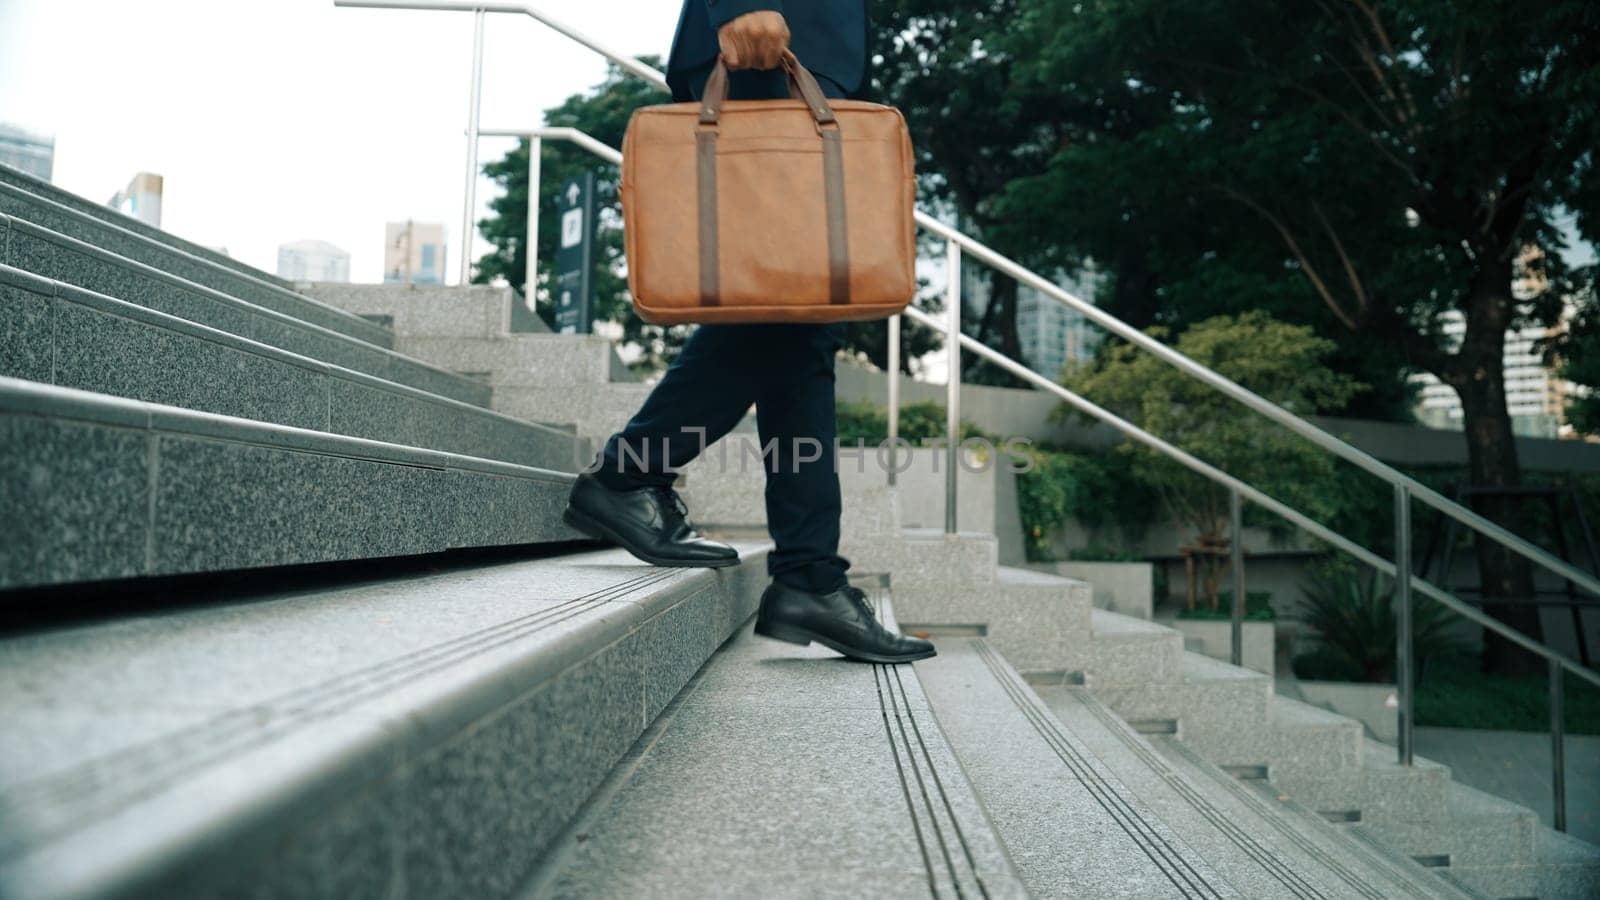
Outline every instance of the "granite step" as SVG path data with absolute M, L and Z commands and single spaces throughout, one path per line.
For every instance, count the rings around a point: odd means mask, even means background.
M 1595 897 L 1600 890 L 1600 848 L 1557 832 L 1541 824 L 1532 810 L 1452 781 L 1445 791 L 1445 815 L 1435 820 L 1380 823 L 1352 826 L 1369 842 L 1385 845 L 1418 860 L 1426 860 L 1451 881 L 1489 897 L 1538 897 L 1542 900 L 1575 900 Z
M 148 234 L 148 229 L 135 230 L 122 221 L 114 221 L 82 211 L 81 204 L 72 205 L 0 180 L 0 213 L 11 217 L 16 224 L 30 224 L 42 230 L 67 237 L 247 302 L 376 346 L 392 347 L 392 333 L 379 325 L 296 292 L 279 280 L 251 268 L 225 264 L 215 259 L 216 254 L 199 254 Z
M 1234 882 L 1223 874 L 1134 791 L 1032 691 L 1019 673 L 982 638 L 949 638 L 938 641 L 939 655 L 914 666 L 948 741 L 983 802 L 1027 890 L 1038 897 L 1251 897 L 1253 885 Z
M 1416 755 L 1411 766 L 1399 765 L 1394 747 L 1362 737 L 1359 752 L 1359 765 L 1345 769 L 1320 772 L 1304 767 L 1282 765 L 1282 760 L 1267 760 L 1273 787 L 1333 821 L 1373 824 L 1440 821 L 1446 815 L 1446 796 L 1451 784 L 1450 769 L 1434 761 Z
M 1089 688 L 1058 686 L 1034 689 L 1062 724 L 1098 758 L 1125 786 L 1231 882 L 1250 897 L 1321 898 L 1361 897 L 1370 900 L 1411 895 L 1412 879 L 1401 879 L 1344 851 L 1355 843 L 1345 836 L 1331 853 L 1323 849 L 1337 833 L 1328 823 L 1303 823 L 1272 814 L 1237 781 L 1193 756 L 1181 767 L 1157 750 L 1151 741 L 1173 739 L 1142 737 L 1095 698 Z M 1436 891 L 1420 896 L 1455 896 L 1442 885 Z M 1209 768 L 1212 777 L 1201 776 L 1202 768 Z
M 930 710 L 913 668 L 851 663 L 815 646 L 803 649 L 754 637 L 747 626 L 709 662 L 636 746 L 552 854 L 524 897 L 989 897 L 1027 896 L 987 816 Z M 892 614 L 884 604 L 879 613 L 893 624 Z
M 764 546 L 744 545 L 741 565 L 717 571 L 649 567 L 616 550 L 465 566 L 320 587 L 228 595 L 151 615 L 0 637 L 0 691 L 8 721 L 0 743 L 0 895 L 20 897 L 502 897 L 514 894 L 596 787 L 718 646 L 751 615 L 764 579 Z
M 1096 608 L 1091 615 L 1091 660 L 1085 675 L 1085 684 L 1093 688 L 1119 684 L 1168 684 L 1183 681 L 1183 647 L 1182 633 L 1146 620 Z
M 1081 680 L 1091 663 L 1090 621 L 1093 607 L 1092 588 L 1084 581 L 993 564 L 994 537 L 965 533 L 954 535 L 908 531 L 909 539 L 882 542 L 881 549 L 889 564 L 880 570 L 889 572 L 898 611 L 910 631 L 943 636 L 982 636 L 1013 665 L 1029 675 Z
M 37 197 L 56 202 L 90 218 L 113 224 L 137 234 L 189 254 L 269 283 L 290 287 L 290 283 L 276 275 L 243 263 L 222 252 L 187 240 L 100 203 L 82 197 L 0 162 L 0 183 L 8 184 Z
M 1250 822 L 1252 834 L 1271 836 L 1286 858 L 1307 857 L 1322 868 L 1338 875 L 1350 888 L 1338 896 L 1374 898 L 1408 897 L 1462 900 L 1473 895 L 1408 857 L 1359 839 L 1350 829 L 1334 824 L 1263 783 L 1242 780 L 1203 759 L 1182 741 L 1168 735 L 1149 739 L 1168 764 L 1196 784 L 1207 783 L 1214 789 L 1208 795 L 1233 821 Z
M 432 366 L 392 350 L 238 298 L 38 226 L 0 215 L 0 238 L 6 245 L 1 263 L 46 278 L 96 292 L 324 362 L 480 406 L 488 406 L 493 392 L 487 384 Z
M 0 265 L 0 357 L 0 375 L 196 410 L 556 470 L 573 471 L 590 461 L 587 443 L 567 432 L 520 421 L 480 407 L 302 356 L 148 308 Z
M 570 385 L 638 382 L 638 377 L 620 360 L 615 343 L 604 335 L 555 334 L 547 332 L 510 332 L 511 307 L 522 301 L 510 287 L 472 286 L 304 283 L 296 289 L 330 305 L 388 325 L 395 335 L 395 349 L 448 370 L 478 375 L 493 386 L 565 387 Z
M 120 398 L 0 377 L 0 534 L 0 589 L 423 554 L 451 549 L 570 541 L 581 537 L 559 522 L 572 474 Z

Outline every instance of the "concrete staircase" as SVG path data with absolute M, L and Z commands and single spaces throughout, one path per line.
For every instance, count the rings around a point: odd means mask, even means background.
M 936 636 L 941 656 L 910 667 L 867 666 L 752 638 L 747 626 L 764 579 L 759 467 L 720 472 L 713 460 L 749 440 L 738 431 L 684 476 L 693 510 L 742 540 L 742 565 L 718 571 L 654 569 L 616 551 L 576 545 L 558 515 L 574 470 L 646 393 L 601 338 L 508 333 L 508 291 L 292 285 L 0 166 L 0 712 L 0 897 L 389 897 L 601 896 L 1586 897 L 1598 893 L 1596 849 L 1541 828 L 1529 812 L 1452 784 L 1442 766 L 1400 767 L 1354 723 L 1274 695 L 1270 679 L 1189 653 L 1171 629 L 1097 608 L 1086 582 L 1000 565 L 994 535 L 902 528 L 896 497 L 867 467 L 845 469 L 846 549 L 884 617 Z

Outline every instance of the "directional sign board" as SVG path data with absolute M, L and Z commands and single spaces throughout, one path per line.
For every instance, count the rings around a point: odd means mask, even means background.
M 559 240 L 556 257 L 555 278 L 552 290 L 555 312 L 555 330 L 560 333 L 589 333 L 592 321 L 592 272 L 595 223 L 594 174 L 589 172 L 571 180 L 562 186 L 558 201 Z

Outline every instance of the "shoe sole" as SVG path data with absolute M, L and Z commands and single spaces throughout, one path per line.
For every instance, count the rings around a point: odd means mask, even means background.
M 772 639 L 801 646 L 807 646 L 814 641 L 850 659 L 881 664 L 893 664 L 908 663 L 937 656 L 936 647 L 927 651 L 900 655 L 891 655 L 868 653 L 849 648 L 823 635 L 795 626 L 778 623 L 757 621 L 754 630 L 755 634 Z
M 740 561 L 738 556 L 717 560 L 692 560 L 664 558 L 643 552 L 632 546 L 613 530 L 593 518 L 569 505 L 563 513 L 563 520 L 566 524 L 591 538 L 608 541 L 617 545 L 636 557 L 655 566 L 675 568 L 719 568 L 737 565 Z

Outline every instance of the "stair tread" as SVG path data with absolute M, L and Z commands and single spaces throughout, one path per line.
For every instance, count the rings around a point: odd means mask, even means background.
M 1262 682 L 1270 681 L 1269 676 L 1224 662 L 1190 650 L 1185 650 L 1182 657 L 1184 679 L 1189 682 L 1212 681 Z
M 1241 897 L 1240 886 L 1230 882 L 1119 780 L 1084 742 L 1058 720 L 1009 665 L 981 639 L 951 639 L 938 642 L 940 656 L 914 664 L 943 730 L 984 802 L 1027 889 L 1035 896 Z
M 912 667 L 849 664 L 816 645 L 804 649 L 756 637 L 747 627 L 717 653 L 609 782 L 538 880 L 533 896 L 704 897 L 709 883 L 725 896 L 899 896 L 908 895 L 1020 897 L 1025 895 L 976 796 L 931 715 Z
M 1280 727 L 1307 728 L 1322 728 L 1361 729 L 1360 723 L 1343 715 L 1297 700 L 1274 693 L 1269 699 L 1268 712 L 1273 724 Z
M 1110 638 L 1119 639 L 1136 638 L 1159 639 L 1171 637 L 1176 640 L 1179 633 L 1174 630 L 1150 621 L 1094 607 L 1091 611 L 1091 627 L 1096 638 Z
M 57 895 L 196 860 L 230 836 L 315 827 L 321 805 L 403 761 L 419 766 L 453 736 L 544 684 L 566 684 L 587 666 L 601 665 L 616 692 L 615 711 L 575 703 L 563 709 L 578 740 L 600 741 L 600 722 L 634 729 L 613 752 L 620 753 L 733 626 L 752 611 L 765 545 L 741 545 L 745 565 L 728 570 L 659 569 L 636 561 L 619 549 L 500 563 L 316 589 L 294 588 L 228 602 L 0 639 L 0 695 L 13 726 L 0 732 L 0 802 L 8 812 L 0 833 L 0 893 Z M 562 751 L 556 759 L 525 758 L 526 767 L 580 765 L 586 754 Z M 668 626 L 661 617 L 681 609 L 699 614 Z
M 1000 565 L 996 569 L 996 579 L 998 583 L 1014 585 L 1033 585 L 1065 588 L 1084 583 L 1082 580 L 1024 568 Z

